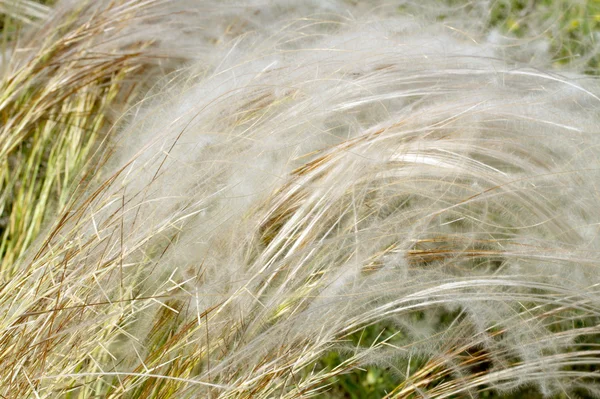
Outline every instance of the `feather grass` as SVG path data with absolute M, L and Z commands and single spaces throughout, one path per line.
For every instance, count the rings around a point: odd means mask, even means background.
M 442 8 L 431 12 L 438 3 L 406 4 L 407 10 L 380 6 L 360 16 L 361 6 L 334 1 L 321 6 L 301 1 L 292 4 L 230 3 L 210 10 L 230 22 L 193 34 L 205 49 L 217 45 L 200 63 L 170 74 L 124 117 L 126 123 L 103 144 L 91 175 L 80 180 L 73 196 L 65 195 L 58 218 L 39 244 L 6 262 L 9 275 L 1 289 L 0 394 L 7 397 L 133 398 L 240 397 L 306 397 L 331 394 L 332 385 L 345 375 L 378 366 L 394 383 L 385 397 L 474 397 L 491 390 L 508 393 L 531 387 L 546 397 L 597 394 L 599 296 L 598 113 L 600 90 L 596 79 L 571 72 L 545 71 L 537 68 L 539 48 L 506 48 L 481 24 L 468 21 L 488 3 L 469 3 L 473 9 Z M 4 145 L 8 155 L 28 139 L 24 129 L 10 130 Z M 143 3 L 126 2 L 123 9 L 109 2 L 108 15 L 132 15 Z M 36 114 L 20 119 L 11 126 L 37 126 Z M 111 75 L 108 86 L 121 89 L 125 77 Z M 91 146 L 75 146 L 82 159 L 93 151 Z M 85 69 L 83 74 L 94 88 L 98 81 Z M 49 147 L 34 136 L 40 152 Z M 323 361 L 333 354 L 338 357 L 333 365 Z M 161 16 L 159 7 L 144 15 Z M 71 67 L 66 78 L 80 75 Z M 93 118 L 75 125 L 83 129 Z M 111 98 L 95 92 L 95 99 Z

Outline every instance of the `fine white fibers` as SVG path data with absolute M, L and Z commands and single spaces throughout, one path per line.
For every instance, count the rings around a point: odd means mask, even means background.
M 31 370 L 37 394 L 43 397 L 70 390 L 81 395 L 97 392 L 108 397 L 166 392 L 175 397 L 300 397 L 326 391 L 333 377 L 372 365 L 384 366 L 398 380 L 392 396 L 438 398 L 474 395 L 481 389 L 511 390 L 531 385 L 547 396 L 598 389 L 594 369 L 600 360 L 597 345 L 600 298 L 600 134 L 600 90 L 593 79 L 543 70 L 507 60 L 497 44 L 473 39 L 429 18 L 400 13 L 379 20 L 377 7 L 363 20 L 349 2 L 329 2 L 321 6 L 319 2 L 266 4 L 214 6 L 211 11 L 261 21 L 208 54 L 187 55 L 201 61 L 165 78 L 136 109 L 129 112 L 109 144 L 112 155 L 60 221 L 37 256 L 20 273 L 31 277 L 13 290 L 15 301 L 2 303 L 15 331 L 32 333 L 51 321 L 47 309 L 65 308 L 52 316 L 57 347 L 45 350 L 45 369 Z M 392 332 L 372 342 L 344 343 L 369 325 L 383 326 Z M 332 350 L 344 354 L 341 364 L 331 370 L 317 361 Z M 211 48 L 205 36 L 189 33 L 190 48 Z M 24 292 L 35 292 L 35 300 L 23 304 Z M 267 17 L 248 12 L 259 8 Z M 23 357 L 41 355 L 34 350 Z

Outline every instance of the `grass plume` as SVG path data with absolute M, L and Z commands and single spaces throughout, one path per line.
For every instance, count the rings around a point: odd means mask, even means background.
M 5 397 L 68 398 L 325 397 L 344 394 L 339 386 L 346 376 L 376 369 L 386 374 L 387 391 L 372 394 L 390 398 L 477 397 L 491 391 L 504 396 L 529 389 L 543 397 L 598 397 L 600 291 L 599 124 L 600 86 L 595 78 L 581 74 L 581 62 L 555 71 L 543 39 L 510 38 L 489 29 L 488 2 L 470 2 L 467 7 L 431 2 L 370 6 L 348 2 L 168 2 L 142 0 L 60 8 L 45 24 L 56 34 L 17 44 L 27 51 L 13 53 L 3 85 L 1 149 L 4 206 L 11 218 L 3 227 L 3 283 L 0 292 L 0 394 Z M 43 223 L 54 212 L 51 228 L 32 244 Z M 167 39 L 152 41 L 151 29 L 159 29 Z M 108 134 L 114 112 L 122 118 Z M 192 49 L 208 51 L 204 56 L 185 55 Z M 26 184 L 24 176 L 43 174 Z

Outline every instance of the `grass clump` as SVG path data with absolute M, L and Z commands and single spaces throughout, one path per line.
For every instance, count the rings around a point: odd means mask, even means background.
M 509 15 L 542 10 L 550 4 L 486 2 L 406 2 L 402 6 L 353 2 L 225 2 L 137 0 L 62 4 L 15 38 L 2 81 L 0 152 L 2 216 L 2 283 L 0 291 L 0 396 L 17 398 L 169 398 L 372 397 L 405 398 L 598 396 L 599 236 L 598 83 L 578 61 L 563 66 L 568 73 L 551 70 L 552 55 L 524 37 L 545 22 L 518 33 Z
M 63 209 L 93 154 L 99 140 L 105 139 L 107 131 L 115 122 L 115 116 L 134 103 L 137 89 L 152 75 L 158 54 L 150 47 L 155 38 L 127 39 L 127 35 L 134 33 L 128 27 L 132 20 L 141 23 L 148 5 L 141 1 L 102 3 L 81 3 L 75 8 L 58 7 L 52 14 L 47 6 L 27 1 L 6 1 L 6 11 L 15 11 L 4 18 L 3 36 L 11 44 L 5 49 L 1 87 L 0 112 L 1 118 L 0 149 L 0 270 L 4 282 L 14 274 L 16 261 L 32 243 L 48 220 L 48 216 Z M 10 24 L 12 20 L 35 23 L 39 27 L 16 38 Z M 39 19 L 30 21 L 28 15 Z

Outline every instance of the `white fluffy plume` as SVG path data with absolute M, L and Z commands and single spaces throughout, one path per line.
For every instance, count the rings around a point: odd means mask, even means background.
M 268 4 L 183 2 L 164 6 L 181 26 L 166 24 L 181 46 L 155 44 L 158 52 L 198 60 L 161 80 L 136 109 L 129 111 L 105 147 L 107 155 L 39 246 L 21 263 L 19 273 L 2 288 L 2 356 L 20 350 L 20 358 L 1 371 L 0 393 L 7 396 L 18 385 L 33 397 L 57 397 L 71 391 L 71 397 L 300 397 L 325 392 L 338 375 L 374 365 L 385 368 L 398 382 L 389 397 L 465 397 L 486 389 L 511 390 L 531 385 L 549 398 L 561 392 L 591 395 L 598 392 L 600 281 L 600 97 L 597 80 L 582 75 L 540 69 L 545 56 L 537 44 L 512 50 L 469 19 L 484 3 L 437 23 L 435 4 L 369 7 L 341 1 Z M 385 326 L 387 332 L 372 342 L 348 343 L 367 326 Z M 341 353 L 342 362 L 332 369 L 318 361 L 329 352 Z

